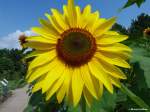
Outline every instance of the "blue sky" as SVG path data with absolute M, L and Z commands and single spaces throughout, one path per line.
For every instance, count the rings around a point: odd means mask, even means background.
M 49 8 L 57 8 L 60 10 L 62 10 L 62 4 L 66 4 L 66 0 L 0 0 L 0 38 L 5 36 L 17 30 L 24 31 L 29 30 L 32 26 L 36 26 L 39 25 L 38 20 L 40 18 L 44 18 L 44 13 L 46 12 L 50 12 Z M 127 27 L 128 26 L 130 25 L 131 19 L 133 19 L 138 15 L 143 12 L 148 13 L 150 14 L 150 0 L 146 0 L 146 2 L 139 8 L 135 5 L 122 11 L 123 12 L 119 12 L 118 9 L 122 7 L 123 5 L 127 0 L 75 0 L 76 4 L 81 5 L 79 6 L 83 7 L 87 4 L 91 4 L 93 8 L 93 11 L 98 10 L 101 12 L 101 17 L 103 17 L 108 18 L 113 16 L 117 16 L 118 18 L 117 22 Z

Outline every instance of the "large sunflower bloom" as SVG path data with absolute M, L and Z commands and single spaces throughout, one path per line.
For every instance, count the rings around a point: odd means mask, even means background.
M 75 6 L 73 0 L 68 0 L 68 4 L 63 6 L 63 14 L 56 9 L 51 9 L 53 15 L 45 14 L 48 20 L 40 20 L 41 27 L 35 27 L 31 29 L 39 35 L 37 36 L 26 37 L 23 44 L 24 47 L 29 47 L 35 49 L 28 57 L 35 56 L 34 60 L 29 64 L 28 73 L 26 77 L 29 83 L 34 81 L 36 82 L 33 88 L 33 93 L 41 89 L 42 93 L 46 93 L 46 100 L 50 100 L 51 97 L 55 94 L 59 103 L 66 97 L 75 106 L 80 102 L 82 94 L 86 101 L 89 106 L 92 102 L 93 98 L 98 99 L 102 96 L 104 86 L 109 92 L 113 93 L 113 85 L 120 87 L 120 79 L 126 79 L 126 77 L 122 71 L 117 67 L 130 68 L 129 64 L 125 60 L 129 58 L 130 56 L 131 49 L 124 45 L 117 42 L 120 42 L 127 39 L 127 36 L 123 35 L 120 35 L 116 32 L 109 30 L 116 21 L 115 17 L 109 19 L 99 18 L 99 11 L 91 12 L 91 7 L 92 6 L 88 5 L 81 11 L 79 6 Z

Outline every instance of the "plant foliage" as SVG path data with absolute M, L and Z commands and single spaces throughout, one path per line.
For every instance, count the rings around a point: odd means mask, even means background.
M 22 78 L 25 75 L 26 71 L 26 66 L 22 61 L 22 57 L 23 59 L 24 53 L 23 55 L 24 50 L 12 49 L 11 50 L 7 49 L 1 49 L 0 52 L 0 80 L 4 78 L 6 78 L 8 80 L 13 80 Z
M 131 6 L 135 4 L 139 7 L 147 0 L 128 0 L 124 6 L 123 5 L 123 9 L 124 9 Z

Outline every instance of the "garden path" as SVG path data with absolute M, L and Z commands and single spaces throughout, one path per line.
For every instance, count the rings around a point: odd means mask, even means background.
M 23 112 L 24 109 L 27 105 L 29 98 L 27 94 L 26 95 L 27 87 L 26 85 L 25 87 L 18 89 L 17 89 L 13 91 L 13 95 L 9 98 L 3 103 L 0 105 L 0 112 Z

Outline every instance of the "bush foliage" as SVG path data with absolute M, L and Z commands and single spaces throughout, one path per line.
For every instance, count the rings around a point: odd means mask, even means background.
M 0 80 L 4 78 L 8 80 L 14 80 L 22 78 L 25 75 L 26 71 L 26 67 L 24 63 L 23 65 L 22 59 L 24 55 L 23 52 L 23 50 L 14 49 L 8 50 L 10 49 L 1 49 L 0 52 Z

